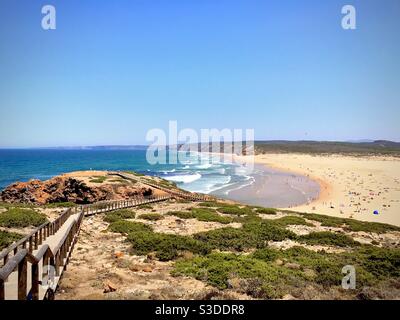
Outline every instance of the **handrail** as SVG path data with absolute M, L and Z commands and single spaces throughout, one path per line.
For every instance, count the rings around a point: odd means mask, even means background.
M 143 182 L 152 187 L 165 191 L 168 195 L 155 196 L 135 197 L 130 199 L 120 200 L 103 201 L 90 204 L 77 206 L 73 209 L 69 208 L 62 212 L 59 217 L 53 221 L 42 224 L 20 240 L 6 248 L 0 254 L 0 261 L 3 260 L 3 265 L 0 269 L 0 300 L 5 300 L 5 283 L 10 275 L 17 267 L 18 271 L 18 299 L 27 299 L 27 287 L 28 279 L 27 274 L 29 269 L 31 273 L 31 287 L 28 292 L 28 296 L 35 300 L 39 299 L 39 264 L 54 266 L 58 282 L 62 273 L 66 268 L 73 249 L 78 237 L 82 220 L 86 216 L 102 213 L 124 208 L 139 206 L 143 204 L 152 203 L 166 200 L 177 197 L 195 201 L 208 199 L 212 197 L 186 192 L 181 192 L 173 190 L 154 184 L 147 182 Z M 48 237 L 56 234 L 72 214 L 78 214 L 77 218 L 68 227 L 64 232 L 61 238 L 52 250 L 48 243 L 42 244 Z M 124 174 L 116 173 L 123 178 Z M 13 251 L 13 257 L 9 256 Z M 39 250 L 34 254 L 32 251 Z
M 15 243 L 4 249 L 0 253 L 0 260 L 3 260 L 3 266 L 7 261 L 8 257 L 12 250 L 15 255 L 18 250 L 18 246 L 22 246 L 25 250 L 27 243 L 29 252 L 31 252 L 39 246 L 48 236 L 52 235 L 57 232 L 62 225 L 69 217 L 72 213 L 72 209 L 68 208 L 60 214 L 61 215 L 51 222 L 46 222 L 41 225 L 32 231 L 27 235 Z
M 142 183 L 150 186 L 157 189 L 161 190 L 170 194 L 176 195 L 183 198 L 194 200 L 206 200 L 211 199 L 211 197 L 207 195 L 202 195 L 197 193 L 185 192 L 174 190 L 169 189 L 163 186 L 149 182 L 150 181 L 145 181 L 139 177 L 134 177 Z M 110 174 L 119 176 L 122 178 L 127 179 L 131 179 L 130 175 L 125 173 L 116 171 L 117 172 L 111 172 Z
M 22 249 L 24 250 L 20 250 L 18 253 L 8 260 L 8 261 L 0 270 L 0 280 L 1 280 L 5 281 L 8 277 L 14 270 L 17 265 L 24 259 L 27 254 L 28 253 L 26 249 Z

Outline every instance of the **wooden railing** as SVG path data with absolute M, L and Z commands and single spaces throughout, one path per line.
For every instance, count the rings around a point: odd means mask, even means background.
M 133 207 L 156 202 L 165 201 L 172 198 L 171 194 L 164 196 L 157 196 L 137 197 L 128 200 L 108 201 L 104 201 L 86 205 L 77 206 L 66 210 L 54 221 L 45 223 L 17 242 L 11 245 L 0 253 L 0 260 L 2 264 L 0 268 L 0 300 L 5 300 L 5 285 L 8 279 L 13 272 L 17 272 L 17 279 L 14 290 L 17 291 L 17 299 L 22 300 L 31 299 L 35 300 L 47 298 L 50 298 L 53 292 L 47 288 L 41 295 L 39 289 L 45 275 L 43 272 L 39 274 L 41 270 L 53 268 L 55 275 L 55 285 L 57 285 L 62 273 L 66 268 L 73 249 L 78 237 L 83 217 L 115 210 L 125 208 Z M 44 243 L 50 236 L 54 236 L 71 216 L 74 216 L 71 223 L 66 230 L 62 230 L 62 236 L 52 248 L 48 244 Z M 29 271 L 31 276 L 27 277 Z
M 213 197 L 207 195 L 185 191 L 182 191 L 162 186 L 159 184 L 153 183 L 147 180 L 141 179 L 140 176 L 135 176 L 131 174 L 117 171 L 116 172 L 109 173 L 115 175 L 116 175 L 124 179 L 136 179 L 138 180 L 142 183 L 147 185 L 153 188 L 158 189 L 167 193 L 173 196 L 184 199 L 194 201 L 205 201 L 213 199 Z
M 70 208 L 64 211 L 58 218 L 51 222 L 47 222 L 38 227 L 29 234 L 17 242 L 0 252 L 0 264 L 2 260 L 4 266 L 7 262 L 9 257 L 12 252 L 13 252 L 15 256 L 19 249 L 27 249 L 28 252 L 31 253 L 35 250 L 50 236 L 54 235 L 71 215 L 77 213 L 78 207 Z
M 165 196 L 155 196 L 137 197 L 127 200 L 123 200 L 105 201 L 99 202 L 92 204 L 81 206 L 81 210 L 83 211 L 85 216 L 89 216 L 100 213 L 108 212 L 114 210 L 128 208 L 147 204 L 157 202 L 169 200 L 173 197 L 169 195 Z
M 168 200 L 172 198 L 180 198 L 195 201 L 202 201 L 212 199 L 209 196 L 171 189 L 148 181 L 140 181 L 152 187 L 164 191 L 167 195 L 159 196 L 135 197 L 127 200 L 103 201 L 92 204 L 82 205 L 67 209 L 54 221 L 44 223 L 22 239 L 0 252 L 0 300 L 4 300 L 6 296 L 5 286 L 11 274 L 16 273 L 17 277 L 12 289 L 17 293 L 17 299 L 22 300 L 31 299 L 36 300 L 50 298 L 55 294 L 52 289 L 44 286 L 43 279 L 49 275 L 49 270 L 54 270 L 54 285 L 56 286 L 60 279 L 63 272 L 66 268 L 78 237 L 83 217 L 115 210 Z M 116 174 L 125 179 L 132 179 L 126 174 L 118 172 Z M 60 230 L 69 219 L 71 221 L 65 230 Z M 54 236 L 52 245 L 46 242 L 50 236 Z M 39 290 L 41 285 L 44 290 Z
M 65 210 L 56 220 L 47 223 L 36 229 L 30 234 L 1 252 L 0 256 L 3 261 L 3 265 L 0 270 L 0 300 L 5 300 L 5 284 L 10 275 L 15 271 L 17 272 L 17 280 L 15 283 L 16 288 L 10 288 L 17 293 L 17 299 L 22 300 L 31 299 L 36 300 L 45 298 L 50 292 L 46 290 L 42 296 L 39 296 L 39 287 L 44 275 L 42 270 L 53 268 L 55 275 L 56 285 L 61 274 L 66 267 L 74 246 L 77 240 L 83 215 L 83 211 L 77 212 L 78 208 Z M 56 234 L 73 213 L 76 217 L 64 232 L 62 237 L 54 245 L 52 250 L 48 244 L 42 244 L 47 238 Z M 28 279 L 28 272 L 32 275 Z M 41 269 L 42 275 L 38 275 Z

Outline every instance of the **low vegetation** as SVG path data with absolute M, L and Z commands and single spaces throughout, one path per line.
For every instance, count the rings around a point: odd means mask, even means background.
M 123 171 L 129 174 L 136 175 L 134 176 L 142 177 L 146 175 L 133 171 Z
M 99 177 L 95 177 L 89 180 L 89 182 L 94 183 L 102 183 L 106 181 L 107 179 L 107 177 L 105 176 L 97 176 Z
M 217 229 L 205 232 L 197 233 L 194 238 L 209 244 L 214 249 L 226 250 L 243 251 L 253 248 L 258 248 L 267 246 L 267 241 L 281 241 L 285 239 L 296 239 L 296 235 L 283 227 L 269 221 L 254 221 L 243 224 L 243 227 L 238 229 L 229 227 L 225 228 Z
M 0 250 L 1 250 L 12 244 L 13 242 L 17 241 L 22 238 L 22 236 L 18 234 L 10 232 L 2 231 L 0 229 Z
M 112 232 L 124 234 L 127 234 L 137 232 L 151 232 L 152 228 L 144 223 L 121 220 L 117 221 L 113 222 L 109 225 L 108 229 Z
M 114 211 L 107 213 L 103 219 L 105 219 L 103 220 L 110 223 L 123 219 L 134 219 L 136 215 L 137 214 L 133 211 L 128 209 L 122 209 Z
M 76 206 L 76 204 L 72 202 L 59 202 L 55 203 L 50 203 L 43 206 L 46 208 L 70 208 Z
M 200 221 L 209 222 L 217 222 L 223 224 L 228 224 L 234 221 L 233 220 L 232 218 L 220 215 L 214 210 L 210 209 L 198 208 L 192 208 L 191 211 L 172 211 L 168 212 L 168 215 L 172 215 L 182 219 L 196 219 Z
M 233 205 L 229 206 L 219 207 L 218 210 L 220 213 L 234 215 L 240 216 L 248 214 L 252 212 L 250 208 L 248 207 L 241 207 Z
M 187 236 L 154 232 L 150 226 L 143 223 L 124 220 L 134 217 L 117 211 L 107 215 L 106 219 L 111 222 L 108 230 L 126 235 L 126 239 L 131 245 L 131 254 L 152 256 L 162 261 L 174 260 L 173 275 L 191 276 L 222 290 L 229 288 L 237 292 L 247 294 L 255 298 L 268 299 L 282 298 L 286 293 L 298 298 L 307 298 L 303 288 L 309 288 L 325 293 L 332 289 L 337 294 L 340 290 L 343 276 L 342 269 L 346 264 L 356 267 L 357 277 L 357 289 L 349 293 L 356 298 L 364 287 L 375 287 L 379 284 L 400 280 L 400 248 L 382 248 L 372 245 L 361 244 L 353 239 L 347 232 L 352 231 L 381 232 L 396 231 L 397 227 L 313 214 L 300 214 L 286 211 L 287 215 L 277 219 L 262 219 L 258 214 L 276 214 L 275 209 L 227 204 L 220 202 L 208 201 L 186 210 L 168 212 L 167 215 L 172 215 L 182 219 L 193 219 L 223 223 L 239 222 L 243 225 L 239 229 L 228 226 Z M 291 225 L 314 226 L 313 221 L 318 221 L 324 226 L 333 226 L 343 228 L 341 232 L 326 231 L 310 233 L 306 235 L 297 235 L 286 228 Z M 345 249 L 339 253 L 316 252 L 303 247 L 302 244 L 328 246 Z M 279 242 L 288 239 L 296 241 L 299 245 L 286 250 L 269 247 L 269 241 Z M 155 213 L 143 213 L 138 217 L 150 220 L 156 220 L 163 216 Z
M 250 295 L 256 298 L 280 298 L 284 293 L 286 288 L 296 284 L 294 280 L 301 279 L 301 271 L 276 266 L 258 259 L 255 259 L 250 256 L 238 255 L 230 253 L 212 253 L 203 257 L 199 256 L 189 259 L 178 260 L 175 265 L 173 275 L 185 275 L 194 277 L 220 289 L 225 289 L 229 287 L 233 287 L 242 292 Z
M 22 228 L 30 226 L 34 226 L 36 227 L 46 222 L 47 220 L 46 216 L 32 209 L 24 208 L 11 208 L 6 211 L 1 213 L 0 214 L 0 226 L 9 228 L 13 227 L 18 228 Z
M 143 223 L 120 220 L 109 225 L 109 231 L 127 234 L 127 239 L 131 244 L 132 251 L 134 254 L 141 255 L 149 254 L 154 252 L 156 257 L 161 261 L 165 261 L 173 259 L 177 257 L 183 252 L 188 251 L 197 254 L 205 254 L 210 252 L 210 248 L 205 244 L 196 240 L 189 236 L 184 236 L 168 234 L 156 233 L 152 231 L 151 227 Z
M 360 142 L 356 143 L 350 142 L 316 141 L 257 141 L 255 144 L 255 150 L 256 154 L 273 153 L 296 153 L 319 154 L 324 154 L 369 155 L 373 154 L 376 155 L 385 155 L 400 156 L 400 143 L 382 140 L 379 140 L 371 142 Z
M 182 252 L 188 251 L 197 254 L 207 254 L 210 250 L 206 244 L 196 240 L 189 236 L 185 236 L 170 234 L 166 234 L 150 232 L 132 232 L 127 235 L 127 240 L 131 243 L 132 247 L 133 253 L 140 255 L 148 254 L 155 251 L 155 255 L 160 261 L 165 261 L 173 259 L 179 256 Z
M 325 231 L 321 232 L 313 232 L 309 234 L 301 236 L 298 239 L 299 241 L 307 244 L 316 245 L 326 245 L 342 247 L 352 247 L 360 245 L 360 243 L 354 240 L 348 236 L 344 234 Z
M 276 213 L 276 209 L 270 208 L 259 207 L 255 207 L 254 210 L 257 213 L 262 214 L 275 215 Z
M 212 222 L 216 222 L 224 224 L 228 224 L 232 222 L 233 220 L 232 218 L 220 215 L 215 212 L 215 210 L 210 209 L 196 208 L 192 208 L 191 211 L 193 217 L 200 221 Z
M 317 285 L 327 289 L 331 287 L 340 288 L 342 277 L 342 268 L 346 265 L 352 265 L 356 268 L 357 276 L 357 290 L 361 290 L 365 286 L 369 286 L 388 279 L 395 279 L 399 277 L 400 249 L 385 249 L 369 246 L 356 249 L 353 253 L 331 254 L 324 252 L 316 252 L 300 247 L 294 247 L 287 250 L 280 250 L 268 248 L 262 248 L 249 255 L 238 255 L 230 253 L 212 253 L 207 255 L 177 260 L 173 274 L 192 276 L 223 290 L 236 284 L 238 290 L 257 298 L 281 298 L 286 294 L 292 294 L 302 298 L 302 291 L 298 289 Z
M 14 203 L 0 202 L 0 208 L 7 208 L 5 209 L 12 208 L 34 208 L 35 206 L 34 204 L 22 203 Z
M 313 224 L 306 222 L 307 221 L 303 218 L 298 216 L 284 216 L 284 217 L 270 221 L 270 223 L 284 227 L 290 225 L 298 225 L 313 226 Z
M 368 222 L 345 218 L 341 218 L 329 216 L 316 214 L 300 213 L 306 219 L 315 221 L 320 222 L 322 226 L 331 227 L 341 227 L 345 229 L 343 230 L 356 232 L 360 231 L 369 232 L 380 233 L 384 233 L 392 231 L 400 231 L 400 227 L 395 226 L 387 224 L 374 222 Z
M 143 204 L 136 207 L 139 209 L 153 209 L 153 206 L 149 204 Z
M 164 218 L 163 215 L 155 213 L 144 213 L 146 214 L 142 214 L 137 218 L 142 219 L 148 220 L 152 221 L 155 221 L 160 220 Z

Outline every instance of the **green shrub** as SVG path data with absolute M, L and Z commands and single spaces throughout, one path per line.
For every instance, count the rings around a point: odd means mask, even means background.
M 222 228 L 199 233 L 195 234 L 194 238 L 205 243 L 209 244 L 212 248 L 216 248 L 222 250 L 231 250 L 242 251 L 247 249 L 252 248 L 257 246 L 257 238 L 253 235 L 249 234 L 242 229 L 237 229 L 229 227 L 225 227 L 227 228 Z
M 350 219 L 346 219 L 345 221 L 346 225 L 344 228 L 345 230 L 357 232 L 359 231 L 370 232 L 379 233 L 383 233 L 391 231 L 400 231 L 399 227 L 387 224 L 374 222 L 367 222 L 356 220 Z
M 194 237 L 199 240 L 209 244 L 214 248 L 217 248 L 223 250 L 231 250 L 242 251 L 248 249 L 265 247 L 268 241 L 281 241 L 287 239 L 296 239 L 296 235 L 292 232 L 284 228 L 269 221 L 254 221 L 244 224 L 242 228 L 236 229 L 230 227 L 212 230 L 195 234 Z
M 107 179 L 107 177 L 105 176 L 98 176 L 100 177 L 96 177 L 89 180 L 89 182 L 94 183 L 102 183 L 106 181 Z
M 352 247 L 360 245 L 360 243 L 354 240 L 348 236 L 344 234 L 334 233 L 326 231 L 322 232 L 313 232 L 307 235 L 300 236 L 298 241 L 313 245 L 329 245 L 343 247 Z
M 163 215 L 155 213 L 145 213 L 147 214 L 142 214 L 137 218 L 142 219 L 154 221 L 160 220 L 164 218 Z
M 136 207 L 139 209 L 153 209 L 153 206 L 149 204 L 143 204 Z
M 275 241 L 282 241 L 286 239 L 297 239 L 297 235 L 286 229 L 273 221 L 269 221 L 261 220 L 262 221 L 257 221 L 246 223 L 244 224 L 243 229 L 249 234 L 256 235 L 260 242 Z
M 0 201 L 0 208 L 5 208 L 9 209 L 10 208 L 35 208 L 36 206 L 36 205 L 29 203 L 9 203 Z
M 109 213 L 107 213 L 103 219 L 105 221 L 111 223 L 119 220 L 126 219 L 134 219 L 136 215 L 135 212 L 127 209 L 121 209 L 119 210 L 113 211 Z
M 391 278 L 396 278 L 400 277 L 400 248 L 381 248 L 373 246 L 363 246 L 353 254 L 348 254 L 348 257 L 355 259 L 354 264 L 358 264 L 375 277 L 380 279 Z
M 206 201 L 199 203 L 200 208 L 201 207 L 231 207 L 234 205 L 226 203 L 217 201 Z
M 233 220 L 233 219 L 229 217 L 223 216 L 220 215 L 215 212 L 216 211 L 211 209 L 197 208 L 191 208 L 191 211 L 174 211 L 168 212 L 168 215 L 173 215 L 178 217 L 182 219 L 196 219 L 200 221 L 211 222 L 217 222 L 223 224 L 228 224 L 234 221 Z
M 172 215 L 182 219 L 189 219 L 194 218 L 194 216 L 192 212 L 186 211 L 171 211 L 166 214 L 168 215 Z
M 381 233 L 392 231 L 400 231 L 400 227 L 382 223 L 361 221 L 353 219 L 333 217 L 324 215 L 315 214 L 301 213 L 306 219 L 312 220 L 320 222 L 322 226 L 335 227 L 343 227 L 345 230 L 350 231 L 358 232 L 359 231 Z
M 242 282 L 241 290 L 257 298 L 280 298 L 288 290 L 284 288 L 290 286 L 294 279 L 300 280 L 302 277 L 300 271 L 277 266 L 248 256 L 239 255 L 224 253 L 212 253 L 206 256 L 197 256 L 190 259 L 178 260 L 175 264 L 175 268 L 172 273 L 174 275 L 185 275 L 194 277 L 220 289 L 226 289 L 229 285 L 229 280 L 233 278 L 244 279 Z
M 143 174 L 132 171 L 123 171 L 125 172 L 129 174 L 131 174 L 139 177 L 146 176 Z
M 227 214 L 235 215 L 240 216 L 245 215 L 251 213 L 251 210 L 247 207 L 241 208 L 237 206 L 225 206 L 223 207 L 219 207 L 218 210 L 220 213 Z
M 303 213 L 299 213 L 307 219 L 315 221 L 320 222 L 322 226 L 331 227 L 341 227 L 345 224 L 345 219 L 341 218 L 323 215 L 317 214 Z
M 57 203 L 53 203 L 45 204 L 44 207 L 47 208 L 68 208 L 76 206 L 76 204 L 72 202 L 55 202 Z
M 306 222 L 304 218 L 296 216 L 284 216 L 284 217 L 277 219 L 271 221 L 271 223 L 282 226 L 295 225 L 300 225 L 313 226 L 313 224 L 309 223 Z
M 0 226 L 7 227 L 12 227 L 21 228 L 31 226 L 35 226 L 35 227 L 39 226 L 47 221 L 47 219 L 45 215 L 38 212 L 34 210 L 25 208 L 12 208 L 4 212 L 0 213 Z
M 192 208 L 191 211 L 193 215 L 193 217 L 200 221 L 213 222 L 218 222 L 224 224 L 228 224 L 232 222 L 232 218 L 228 217 L 222 216 L 216 213 L 215 210 L 199 208 Z
M 259 207 L 255 207 L 255 212 L 261 214 L 275 215 L 277 213 L 276 210 L 277 209 L 269 208 Z
M 3 231 L 0 230 L 0 250 L 1 250 L 12 244 L 13 242 L 17 241 L 22 238 L 22 236 L 18 234 L 9 232 Z
M 139 222 L 135 222 L 123 220 L 120 220 L 113 222 L 109 225 L 108 229 L 112 232 L 127 234 L 134 232 L 147 232 L 152 231 L 151 227 L 145 224 Z
M 178 257 L 180 251 L 189 251 L 198 254 L 204 254 L 208 253 L 210 249 L 207 245 L 188 236 L 184 236 L 169 234 L 165 234 L 150 232 L 132 232 L 128 234 L 127 239 L 132 245 L 132 249 L 135 254 L 143 255 L 152 252 L 156 252 L 156 257 L 162 261 L 170 260 Z

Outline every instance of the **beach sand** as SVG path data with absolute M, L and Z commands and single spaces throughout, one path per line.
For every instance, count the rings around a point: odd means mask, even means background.
M 278 154 L 255 155 L 255 163 L 267 165 L 267 167 L 303 175 L 315 180 L 320 186 L 320 194 L 316 199 L 306 204 L 284 209 L 302 212 L 316 213 L 367 221 L 387 223 L 400 226 L 400 159 L 386 156 L 376 157 L 361 157 L 337 155 Z M 241 156 L 239 161 L 248 161 L 250 156 Z M 373 213 L 378 210 L 378 214 Z

